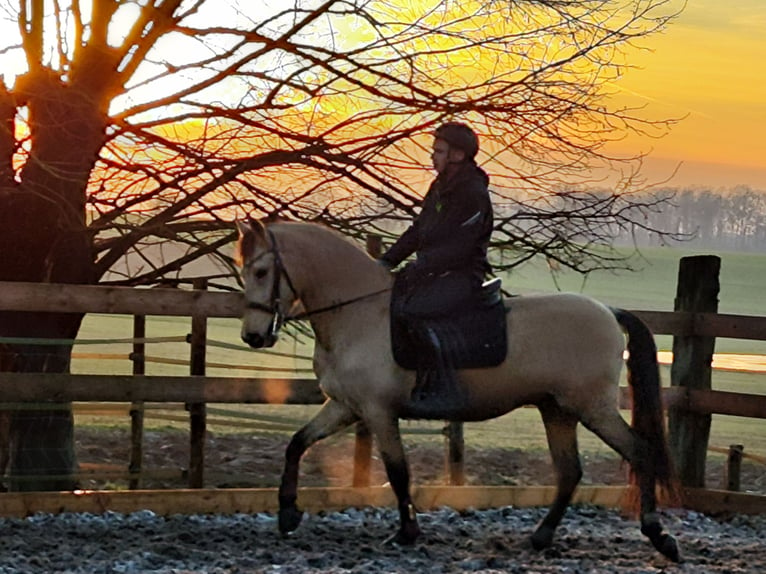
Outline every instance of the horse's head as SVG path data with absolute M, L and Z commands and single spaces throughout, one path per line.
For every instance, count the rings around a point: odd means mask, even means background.
M 236 260 L 240 268 L 244 286 L 245 306 L 243 314 L 241 336 L 244 342 L 254 348 L 270 347 L 275 344 L 288 311 L 296 300 L 297 294 L 283 263 L 274 235 L 259 221 L 237 221 L 239 236 L 236 252 Z

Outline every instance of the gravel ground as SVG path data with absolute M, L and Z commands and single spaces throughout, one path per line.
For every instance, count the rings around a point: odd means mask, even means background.
M 765 517 L 737 517 L 721 522 L 691 511 L 664 512 L 664 524 L 681 543 L 686 561 L 678 566 L 662 558 L 639 533 L 638 524 L 610 510 L 586 506 L 571 509 L 561 526 L 554 547 L 539 553 L 529 548 L 526 538 L 544 510 L 506 508 L 458 513 L 448 508 L 421 514 L 422 539 L 411 548 L 385 547 L 381 543 L 395 528 L 397 516 L 393 510 L 367 509 L 306 516 L 300 528 L 288 539 L 278 535 L 274 514 L 219 516 L 181 516 L 161 517 L 147 511 L 126 515 L 111 513 L 97 516 L 80 514 L 38 515 L 29 518 L 0 520 L 0 573 L 89 573 L 223 574 L 267 572 L 294 573 L 453 573 L 469 572 L 544 573 L 762 573 L 766 571 Z
M 655 551 L 639 531 L 639 523 L 625 518 L 617 511 L 588 506 L 571 507 L 557 533 L 553 547 L 541 553 L 533 551 L 526 540 L 546 510 L 509 508 L 458 513 L 448 508 L 419 514 L 423 536 L 413 548 L 383 547 L 382 542 L 396 530 L 399 515 L 392 509 L 370 509 L 308 515 L 301 526 L 289 539 L 278 535 L 274 514 L 159 517 L 148 510 L 129 515 L 110 513 L 98 516 L 81 514 L 37 515 L 24 519 L 0 519 L 0 573 L 176 574 L 315 573 L 460 573 L 464 572 L 551 573 L 766 573 L 766 516 L 738 516 L 716 519 L 691 511 L 664 511 L 663 524 L 677 538 L 686 562 L 673 565 Z M 206 461 L 210 477 L 207 486 L 276 486 L 282 468 L 286 438 L 279 436 L 210 435 Z M 468 449 L 466 463 L 468 484 L 552 484 L 548 453 L 532 453 L 517 449 Z M 348 486 L 353 446 L 349 437 L 314 447 L 305 457 L 301 475 L 301 486 Z M 76 436 L 80 461 L 102 464 L 126 464 L 128 440 L 125 431 L 83 431 Z M 188 435 L 181 432 L 149 432 L 146 438 L 146 468 L 184 468 L 188 460 Z M 408 449 L 414 482 L 421 484 L 444 483 L 443 445 L 413 445 Z M 584 456 L 585 484 L 625 484 L 625 469 L 614 456 Z M 743 490 L 764 494 L 766 471 L 763 465 L 743 464 Z M 708 464 L 708 485 L 714 488 L 722 483 L 722 462 L 711 460 Z M 151 481 L 147 488 L 179 488 L 185 485 L 179 472 L 179 479 Z M 372 470 L 372 484 L 386 482 L 382 467 L 376 460 Z M 83 488 L 105 487 L 95 480 Z

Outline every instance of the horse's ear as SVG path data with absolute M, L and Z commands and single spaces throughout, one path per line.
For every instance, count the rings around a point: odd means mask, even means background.
M 236 225 L 239 236 L 235 251 L 235 261 L 239 266 L 243 266 L 247 259 L 251 257 L 259 240 L 266 241 L 266 233 L 265 228 L 260 221 L 251 219 L 246 220 L 236 220 Z
M 236 225 L 240 238 L 249 234 L 253 235 L 256 237 L 261 236 L 261 237 L 265 236 L 265 228 L 259 220 L 249 218 L 244 220 L 236 220 Z

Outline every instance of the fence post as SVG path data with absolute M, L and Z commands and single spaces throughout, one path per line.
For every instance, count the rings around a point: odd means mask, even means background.
M 129 465 L 130 478 L 129 483 L 129 490 L 141 488 L 142 454 L 144 423 L 144 401 L 134 401 L 131 405 L 130 413 L 131 423 L 131 447 Z M 133 336 L 134 340 L 131 358 L 133 364 L 132 375 L 145 375 L 145 345 L 142 339 L 146 336 L 145 326 L 147 318 L 143 315 L 135 315 L 133 319 Z
M 464 451 L 464 430 L 463 423 L 459 422 L 447 422 L 443 430 L 446 440 L 447 454 L 446 452 L 447 473 L 449 477 L 449 484 L 453 486 L 461 486 L 465 484 Z
M 204 447 L 206 432 L 206 403 L 188 403 L 187 408 L 190 414 L 190 447 L 189 488 L 202 488 L 204 484 Z M 194 314 L 192 317 L 190 345 L 190 374 L 194 376 L 205 376 L 206 348 L 206 339 L 207 327 L 205 315 Z M 193 284 L 194 290 L 203 290 L 207 288 L 207 281 L 203 279 L 196 279 Z
M 354 466 L 352 484 L 355 487 L 366 487 L 370 486 L 370 474 L 372 454 L 372 438 L 369 430 L 363 422 L 358 422 L 355 427 Z M 368 254 L 377 259 L 382 253 L 382 238 L 377 235 L 369 234 L 366 239 L 366 249 Z
M 354 469 L 352 487 L 366 487 L 370 486 L 370 474 L 372 454 L 372 438 L 368 428 L 363 422 L 357 422 L 355 430 Z
M 689 487 L 705 488 L 705 463 L 712 415 L 693 412 L 673 407 L 668 414 L 669 441 L 672 454 L 682 485 Z M 691 313 L 718 312 L 720 258 L 712 255 L 681 257 L 674 311 Z M 712 360 L 715 343 L 715 337 L 692 334 L 673 337 L 673 363 L 671 369 L 671 386 L 677 386 L 692 390 L 711 390 Z
M 733 444 L 735 445 L 730 445 L 728 454 L 726 472 L 726 490 L 738 492 L 740 489 L 741 465 L 743 456 L 744 446 L 740 444 Z

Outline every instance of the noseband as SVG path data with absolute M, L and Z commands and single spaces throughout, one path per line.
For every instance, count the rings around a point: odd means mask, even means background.
M 247 301 L 246 308 L 260 311 L 274 315 L 269 330 L 269 334 L 273 336 L 277 335 L 287 319 L 286 315 L 282 308 L 280 293 L 280 284 L 283 277 L 287 282 L 288 286 L 297 298 L 297 292 L 281 257 L 274 234 L 271 230 L 267 230 L 271 244 L 271 249 L 265 253 L 261 255 L 272 254 L 274 258 L 274 274 L 269 303 L 265 304 L 254 301 Z

